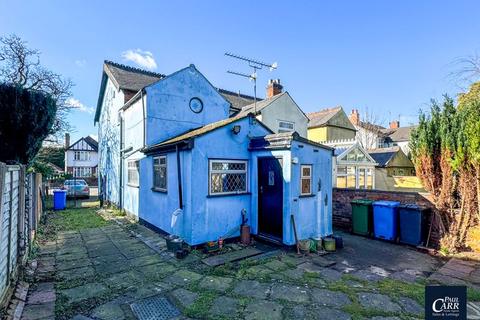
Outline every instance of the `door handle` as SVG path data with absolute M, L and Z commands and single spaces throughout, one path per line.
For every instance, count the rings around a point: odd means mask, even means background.
M 263 193 L 263 186 L 260 186 L 260 193 Z

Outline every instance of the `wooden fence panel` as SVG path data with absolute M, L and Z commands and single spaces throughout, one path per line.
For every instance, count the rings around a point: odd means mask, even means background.
M 0 308 L 7 302 L 11 285 L 15 283 L 18 273 L 18 268 L 20 264 L 25 262 L 30 248 L 34 238 L 34 231 L 43 212 L 41 196 L 39 196 L 42 176 L 38 174 L 25 174 L 25 167 L 18 165 L 6 165 L 0 162 Z
M 11 174 L 9 174 L 7 166 L 0 164 L 1 166 L 0 174 L 2 175 L 2 200 L 0 220 L 0 297 L 3 296 L 8 287 L 8 283 L 9 271 L 8 272 L 9 264 L 9 243 L 10 215 L 11 205 L 10 207 L 11 194 L 10 190 L 11 186 Z

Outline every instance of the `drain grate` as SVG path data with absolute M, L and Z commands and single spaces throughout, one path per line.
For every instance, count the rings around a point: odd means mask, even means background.
M 130 306 L 133 312 L 139 320 L 166 320 L 180 315 L 180 311 L 173 305 L 168 301 L 168 299 L 162 296 L 156 296 L 148 298 L 132 303 Z

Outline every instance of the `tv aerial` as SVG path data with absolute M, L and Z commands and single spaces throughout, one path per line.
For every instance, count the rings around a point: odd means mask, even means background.
M 256 115 L 256 108 L 257 98 L 256 89 L 257 75 L 257 71 L 267 67 L 270 71 L 277 70 L 278 66 L 277 62 L 271 63 L 272 64 L 267 63 L 254 59 L 249 58 L 231 53 L 227 52 L 226 51 L 225 56 L 226 56 L 240 60 L 248 63 L 248 66 L 252 68 L 253 72 L 250 74 L 228 70 L 227 69 L 227 73 L 247 78 L 254 83 L 254 112 Z

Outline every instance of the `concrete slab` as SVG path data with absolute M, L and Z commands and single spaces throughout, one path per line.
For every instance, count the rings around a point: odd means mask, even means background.
M 335 233 L 343 237 L 344 248 L 328 256 L 329 260 L 335 261 L 339 264 L 345 262 L 357 269 L 366 269 L 373 265 L 393 272 L 407 269 L 411 269 L 422 272 L 431 272 L 437 269 L 442 263 L 439 259 L 420 252 L 410 247 L 354 235 L 339 231 Z
M 199 284 L 199 287 L 203 289 L 216 291 L 221 292 L 226 292 L 231 286 L 233 282 L 232 278 L 221 277 L 211 276 L 205 276 L 207 277 L 203 278 Z

